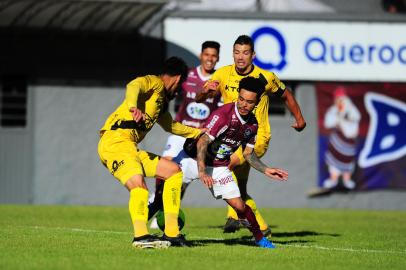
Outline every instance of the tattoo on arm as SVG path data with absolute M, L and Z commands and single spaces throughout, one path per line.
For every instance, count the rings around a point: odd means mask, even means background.
M 197 159 L 198 171 L 199 173 L 204 172 L 205 172 L 205 160 L 206 156 L 207 148 L 210 142 L 210 139 L 208 135 L 207 134 L 203 134 L 200 138 L 197 144 Z
M 245 152 L 244 157 L 246 160 L 250 165 L 250 166 L 263 173 L 265 172 L 265 170 L 268 166 L 263 163 L 257 156 L 255 153 L 255 151 L 250 152 L 252 153 L 246 153 Z

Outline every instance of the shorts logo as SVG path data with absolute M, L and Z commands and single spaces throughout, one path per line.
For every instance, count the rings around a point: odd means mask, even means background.
M 119 168 L 121 166 L 124 164 L 124 160 L 117 162 L 119 161 L 114 160 L 112 164 L 112 169 L 111 174 L 114 175 L 114 174 Z
M 225 178 L 221 178 L 214 181 L 215 184 L 223 185 L 227 185 L 228 183 L 233 182 L 233 178 L 231 177 L 227 177 Z

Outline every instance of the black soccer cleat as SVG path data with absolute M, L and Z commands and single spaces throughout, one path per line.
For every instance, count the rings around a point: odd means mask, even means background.
M 167 248 L 172 244 L 168 241 L 166 241 L 155 236 L 153 236 L 148 234 L 138 237 L 134 237 L 132 244 L 133 247 L 142 249 L 146 248 L 165 249 Z
M 164 241 L 169 241 L 171 245 L 171 246 L 184 247 L 189 247 L 189 246 L 183 234 L 179 234 L 178 236 L 174 237 L 170 237 L 163 234 L 162 239 Z
M 233 233 L 239 230 L 241 225 L 239 220 L 234 219 L 230 217 L 229 217 L 226 222 L 223 228 L 223 232 L 226 233 Z

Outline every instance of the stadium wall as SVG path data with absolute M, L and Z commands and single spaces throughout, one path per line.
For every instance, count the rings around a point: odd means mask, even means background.
M 31 171 L 31 177 L 23 178 L 23 184 L 32 189 L 30 193 L 31 199 L 27 200 L 20 191 L 12 191 L 9 197 L 20 198 L 13 201 L 4 198 L 3 202 L 13 203 L 58 204 L 109 205 L 113 204 L 126 205 L 128 200 L 128 193 L 109 173 L 100 163 L 97 153 L 98 131 L 106 118 L 121 102 L 124 94 L 124 88 L 41 86 L 33 86 L 29 88 L 32 105 L 32 164 L 23 171 Z M 272 138 L 268 154 L 264 157 L 264 161 L 275 166 L 286 168 L 291 175 L 287 183 L 272 182 L 257 172 L 252 171 L 249 184 L 249 192 L 257 201 L 260 207 L 329 207 L 391 209 L 406 209 L 402 193 L 386 191 L 355 193 L 349 196 L 341 194 L 319 199 L 307 199 L 306 192 L 315 185 L 316 177 L 316 155 L 317 151 L 316 136 L 317 129 L 316 120 L 314 87 L 310 84 L 297 87 L 297 97 L 309 125 L 300 135 L 289 126 L 294 120 L 286 116 L 271 116 Z M 192 207 L 221 207 L 225 202 L 214 200 L 208 190 L 200 182 L 195 182 L 190 187 L 182 205 Z M 167 134 L 157 125 L 140 145 L 141 148 L 157 153 L 162 153 Z M 154 181 L 148 178 L 148 184 L 152 191 Z M 4 187 L 3 179 L 0 184 Z

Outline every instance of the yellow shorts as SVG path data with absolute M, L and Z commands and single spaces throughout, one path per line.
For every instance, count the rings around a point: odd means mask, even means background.
M 100 139 L 98 146 L 98 151 L 101 162 L 105 165 L 112 175 L 120 181 L 124 185 L 129 179 L 135 175 L 142 175 L 146 177 L 155 177 L 157 165 L 159 161 L 160 156 L 138 149 L 137 144 L 133 141 L 125 134 L 117 130 L 111 131 L 109 130 L 104 132 L 104 133 Z

